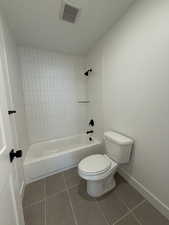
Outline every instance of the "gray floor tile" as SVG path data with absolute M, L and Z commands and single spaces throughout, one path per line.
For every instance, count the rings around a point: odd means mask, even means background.
M 46 195 L 49 196 L 56 193 L 57 192 L 62 191 L 66 189 L 64 181 L 63 175 L 64 174 L 61 173 L 57 174 L 50 176 L 45 179 L 46 189 Z
M 79 175 L 78 174 L 77 168 L 72 168 L 72 169 L 65 171 L 64 174 L 66 182 L 69 188 L 75 186 L 73 185 L 78 185 L 81 181 L 81 179 Z
M 38 203 L 28 207 L 24 208 L 24 215 L 25 221 L 25 225 L 43 225 L 45 224 L 44 211 L 44 201 L 39 203 Z
M 123 200 L 127 206 L 128 207 L 131 209 L 133 208 L 144 200 L 144 199 L 140 193 L 135 190 L 131 185 L 126 182 L 122 182 L 118 184 L 117 183 L 116 189 L 115 187 L 116 192 L 121 200 Z
M 42 180 L 40 180 L 27 185 L 25 189 L 23 201 L 23 205 L 26 206 L 39 201 L 43 199 L 44 199 L 44 193 L 45 195 L 44 189 L 45 191 L 44 186 L 44 179 Z
M 126 182 L 122 176 L 117 172 L 114 177 L 115 177 L 116 185 L 117 186 L 123 183 L 127 183 Z
M 114 191 L 111 192 L 105 195 L 98 199 L 97 200 L 105 216 L 111 225 L 113 223 L 121 217 L 123 216 L 129 211 L 125 205 L 119 199 Z
M 117 221 L 116 225 L 139 225 L 139 224 L 136 220 L 132 215 L 133 214 L 130 214 L 128 215 L 118 222 Z
M 137 218 L 138 218 L 142 225 L 169 225 L 169 220 L 168 220 L 162 215 L 153 207 L 147 202 L 144 203 L 135 210 L 134 211 L 135 214 Z
M 30 184 L 26 187 L 23 201 L 24 209 L 24 214 L 26 225 L 58 225 L 75 225 L 72 208 L 73 207 L 76 218 L 79 225 L 107 225 L 106 221 L 108 221 L 110 225 L 116 224 L 117 225 L 138 225 L 138 221 L 140 221 L 139 225 L 169 225 L 169 221 L 165 218 L 147 202 L 145 202 L 139 206 L 130 214 L 126 215 L 127 212 L 138 204 L 143 201 L 143 197 L 133 188 L 117 173 L 115 176 L 117 186 L 113 191 L 100 198 L 95 199 L 89 196 L 86 191 L 86 182 L 78 176 L 77 169 L 75 168 L 60 174 L 54 175 L 39 181 Z M 65 178 L 67 184 L 70 188 L 68 192 L 69 196 L 65 190 L 66 188 L 64 181 Z M 48 197 L 45 201 L 45 189 Z M 47 223 L 45 224 L 45 219 L 46 217 Z M 71 198 L 71 204 L 69 203 Z
M 81 186 L 75 187 L 69 190 L 70 192 L 71 201 L 72 201 L 78 224 L 81 225 L 106 225 L 106 222 L 99 208 L 95 199 L 88 196 L 85 190 L 84 191 L 84 186 L 83 186 L 79 185 Z
M 47 225 L 75 225 L 73 217 L 72 210 L 69 203 L 68 197 L 66 192 L 62 192 L 53 197 L 49 197 L 46 201 L 46 219 Z

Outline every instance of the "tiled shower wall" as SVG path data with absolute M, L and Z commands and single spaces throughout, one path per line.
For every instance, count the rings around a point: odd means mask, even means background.
M 86 99 L 87 95 L 87 81 L 85 76 L 83 76 L 84 68 L 83 69 L 84 59 L 83 57 L 60 54 L 52 52 L 48 52 L 30 48 L 20 47 L 18 49 L 20 62 L 22 73 L 23 88 L 25 103 L 26 114 L 29 137 L 31 143 L 35 143 L 39 141 L 72 135 L 78 134 L 84 132 L 87 122 L 87 104 L 79 104 L 78 101 Z

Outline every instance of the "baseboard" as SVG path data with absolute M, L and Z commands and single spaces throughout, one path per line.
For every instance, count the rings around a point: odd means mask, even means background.
M 133 177 L 127 173 L 124 169 L 120 168 L 119 167 L 118 171 L 122 177 L 125 177 L 123 178 L 129 182 L 127 183 L 130 183 L 139 193 L 143 195 L 145 199 L 146 199 L 159 211 L 166 217 L 169 219 L 169 207 L 167 206 L 162 202 L 153 194 L 143 185 L 139 182 Z
M 25 182 L 23 181 L 20 188 L 19 193 L 20 197 L 22 198 L 20 199 L 23 199 L 25 186 Z

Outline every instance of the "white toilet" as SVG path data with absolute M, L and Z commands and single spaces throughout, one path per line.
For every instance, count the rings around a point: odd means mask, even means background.
M 130 157 L 133 140 L 127 137 L 122 135 L 115 132 L 110 131 L 104 133 L 104 137 L 105 143 L 106 154 L 95 154 L 87 157 L 80 161 L 79 165 L 78 166 L 78 170 L 79 176 L 86 180 L 87 180 L 87 191 L 89 195 L 93 197 L 97 197 L 101 196 L 114 188 L 116 184 L 115 181 L 114 176 L 116 171 L 119 164 L 127 163 L 128 162 Z

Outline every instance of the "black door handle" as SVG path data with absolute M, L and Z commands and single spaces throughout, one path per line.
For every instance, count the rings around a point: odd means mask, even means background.
M 10 162 L 14 162 L 13 161 L 15 157 L 17 158 L 21 158 L 22 156 L 22 150 L 20 150 L 16 151 L 15 153 L 13 148 L 9 154 Z
M 14 110 L 9 110 L 8 112 L 9 116 L 11 114 L 13 114 L 17 112 Z

